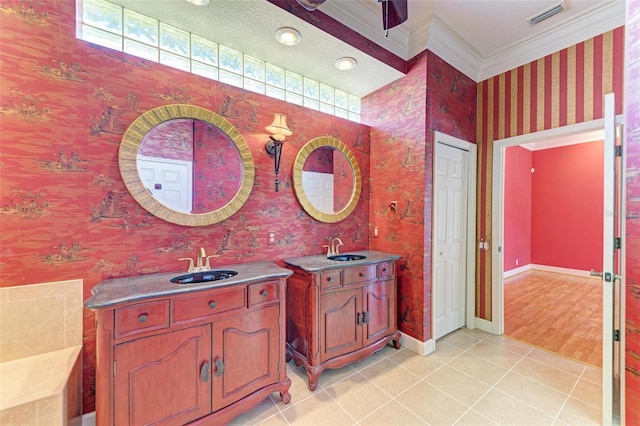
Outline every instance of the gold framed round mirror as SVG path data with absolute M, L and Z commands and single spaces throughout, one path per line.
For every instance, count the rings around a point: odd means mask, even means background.
M 349 147 L 339 140 L 332 137 L 325 136 L 312 139 L 303 146 L 295 158 L 293 172 L 293 180 L 295 193 L 304 210 L 316 220 L 327 223 L 333 223 L 341 221 L 350 215 L 356 207 L 361 193 L 361 173 L 357 160 Z
M 140 206 L 156 217 L 175 224 L 187 226 L 205 226 L 223 221 L 238 211 L 249 197 L 255 177 L 255 167 L 248 144 L 234 126 L 218 114 L 200 107 L 186 104 L 171 104 L 155 108 L 144 113 L 131 124 L 124 134 L 119 148 L 118 157 L 121 176 L 129 192 Z

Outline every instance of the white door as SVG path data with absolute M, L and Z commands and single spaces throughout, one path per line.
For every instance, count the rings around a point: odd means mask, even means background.
M 468 151 L 438 142 L 435 150 L 433 195 L 434 199 L 433 255 L 434 317 L 434 338 L 437 339 L 465 325 L 465 307 L 467 232 L 467 173 Z
M 303 171 L 302 174 L 302 181 L 305 194 L 313 206 L 317 209 L 325 213 L 334 213 L 334 175 L 329 173 L 323 173 Z
M 191 162 L 138 155 L 137 160 L 137 166 L 139 175 L 146 189 L 159 201 L 174 210 L 188 213 L 192 213 L 192 164 Z
M 622 298 L 616 296 L 616 289 L 620 289 L 622 285 L 616 285 L 621 278 L 618 259 L 622 257 L 621 214 L 620 205 L 622 185 L 618 183 L 617 175 L 621 172 L 620 163 L 616 147 L 615 99 L 613 94 L 606 94 L 605 99 L 604 136 L 604 204 L 603 227 L 603 259 L 602 272 L 591 271 L 592 275 L 601 276 L 603 281 L 603 353 L 602 376 L 602 402 L 603 424 L 607 425 L 613 423 L 614 416 L 619 419 L 619 405 L 614 403 L 620 401 L 620 355 L 617 340 L 614 336 L 621 331 L 619 310 Z

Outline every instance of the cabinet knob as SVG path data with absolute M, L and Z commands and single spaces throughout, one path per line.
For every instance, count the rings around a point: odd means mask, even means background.
M 361 277 L 366 277 L 366 274 L 362 272 L 360 272 L 359 275 Z
M 138 322 L 143 323 L 147 321 L 148 319 L 148 315 L 146 314 L 142 314 L 138 316 Z
M 388 272 L 387 271 L 387 268 L 383 268 L 382 271 L 384 273 Z
M 224 364 L 221 358 L 219 356 L 215 361 L 215 367 L 216 369 L 215 373 L 217 377 L 221 377 L 224 371 Z
M 209 307 L 212 309 L 214 309 L 216 306 L 216 302 L 214 301 L 210 301 L 209 303 Z
M 203 382 L 206 383 L 208 382 L 211 376 L 210 375 L 210 364 L 209 362 L 205 362 L 202 366 L 201 368 L 200 377 Z
M 332 277 L 330 277 L 326 279 L 328 280 L 326 281 L 330 282 L 334 282 L 334 278 Z
M 268 291 L 263 289 L 263 290 L 260 291 L 260 293 L 263 297 L 267 297 L 268 295 Z

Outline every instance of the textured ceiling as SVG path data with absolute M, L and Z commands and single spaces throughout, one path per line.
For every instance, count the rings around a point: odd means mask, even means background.
M 408 0 L 409 20 L 390 30 L 386 38 L 382 29 L 382 6 L 375 0 L 328 0 L 310 15 L 310 24 L 267 0 L 212 0 L 208 6 L 195 6 L 184 0 L 108 0 L 221 44 L 356 95 L 363 96 L 401 77 L 402 72 L 357 49 L 313 25 L 314 16 L 321 17 L 318 11 L 336 20 L 405 61 L 428 48 L 474 80 L 480 81 L 624 24 L 624 0 L 566 0 L 567 10 L 533 27 L 526 22 L 528 18 L 556 4 L 559 0 Z M 275 42 L 275 30 L 284 26 L 293 26 L 302 33 L 302 41 L 299 45 L 287 47 Z M 342 55 L 357 58 L 358 66 L 353 71 L 338 71 L 333 64 Z M 295 0 L 286 0 L 296 5 Z

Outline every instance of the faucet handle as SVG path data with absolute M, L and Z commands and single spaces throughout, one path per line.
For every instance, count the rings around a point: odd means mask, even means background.
M 194 272 L 194 263 L 192 258 L 180 258 L 177 260 L 183 261 L 187 260 L 189 261 L 189 265 L 188 272 Z
M 220 255 L 210 255 L 206 257 L 205 267 L 207 271 L 211 269 L 209 259 L 212 258 L 216 257 L 220 257 Z

